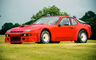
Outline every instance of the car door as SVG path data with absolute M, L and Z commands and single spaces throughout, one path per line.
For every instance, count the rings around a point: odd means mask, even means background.
M 71 25 L 70 19 L 66 17 L 65 17 L 63 18 L 62 18 L 58 25 L 57 29 L 55 30 L 57 31 L 56 34 L 56 40 L 58 41 L 62 41 L 67 40 L 65 41 L 72 40 L 73 34 L 74 36 L 75 28 L 75 27 Z

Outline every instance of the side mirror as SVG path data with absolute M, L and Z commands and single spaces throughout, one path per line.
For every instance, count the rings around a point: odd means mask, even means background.
M 62 24 L 58 24 L 59 28 L 61 25 Z

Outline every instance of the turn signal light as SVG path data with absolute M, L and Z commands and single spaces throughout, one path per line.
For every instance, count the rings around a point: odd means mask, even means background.
M 21 34 L 21 36 L 31 36 L 31 34 Z

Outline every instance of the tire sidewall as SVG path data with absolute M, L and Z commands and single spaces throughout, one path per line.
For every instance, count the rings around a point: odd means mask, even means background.
M 45 44 L 49 43 L 51 38 L 50 35 L 50 33 L 48 31 L 44 30 L 43 32 L 42 30 L 41 37 L 41 42 Z M 48 34 L 49 38 L 47 42 L 43 40 L 43 36 L 45 33 Z
M 79 33 L 78 37 L 78 41 L 81 43 L 86 43 L 88 38 L 87 32 L 85 30 L 81 30 Z M 82 33 L 85 33 L 87 38 L 86 39 L 85 41 L 81 40 L 80 36 L 81 36 Z

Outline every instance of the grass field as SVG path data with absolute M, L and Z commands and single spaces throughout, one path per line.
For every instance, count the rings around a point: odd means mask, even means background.
M 88 40 L 88 42 L 86 43 L 79 43 L 69 42 L 71 41 L 67 42 L 60 42 L 60 44 L 41 44 L 31 43 L 15 44 L 5 43 L 4 40 L 5 36 L 4 35 L 0 35 L 0 60 L 96 60 L 96 40 Z

